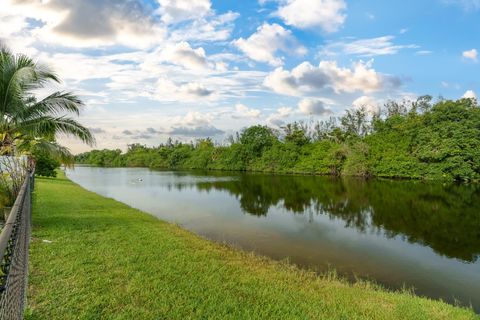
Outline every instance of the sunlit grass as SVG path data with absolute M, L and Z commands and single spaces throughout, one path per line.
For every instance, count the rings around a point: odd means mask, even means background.
M 444 303 L 414 296 L 408 293 L 395 293 L 384 291 L 366 282 L 353 285 L 338 280 L 333 273 L 320 277 L 287 264 L 280 263 L 205 240 L 179 227 L 162 221 L 118 202 L 87 191 L 62 176 L 55 179 L 37 179 L 33 218 L 34 225 L 30 259 L 29 309 L 27 318 L 32 319 L 474 319 L 476 315 L 470 310 L 457 308 Z

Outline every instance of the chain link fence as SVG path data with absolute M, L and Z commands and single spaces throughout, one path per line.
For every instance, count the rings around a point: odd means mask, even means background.
M 23 319 L 26 302 L 26 297 L 28 270 L 28 257 L 31 227 L 31 193 L 33 189 L 34 179 L 34 175 L 28 175 L 21 187 L 15 202 L 0 234 L 0 320 Z

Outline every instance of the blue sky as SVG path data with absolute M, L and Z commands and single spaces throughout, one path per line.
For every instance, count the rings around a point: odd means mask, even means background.
M 17 52 L 23 52 L 54 68 L 64 81 L 60 87 L 48 89 L 74 90 L 87 104 L 80 121 L 96 132 L 97 148 L 125 148 L 128 143 L 156 145 L 170 137 L 186 141 L 211 135 L 220 143 L 227 135 L 253 124 L 265 124 L 276 128 L 296 120 L 317 121 L 340 115 L 348 108 L 364 106 L 373 113 L 388 99 L 414 99 L 423 93 L 455 100 L 463 96 L 474 97 L 480 92 L 480 67 L 478 53 L 480 46 L 480 0 L 362 1 L 334 0 L 82 0 L 0 0 L 0 39 Z M 66 137 L 60 138 L 77 153 L 89 148 Z

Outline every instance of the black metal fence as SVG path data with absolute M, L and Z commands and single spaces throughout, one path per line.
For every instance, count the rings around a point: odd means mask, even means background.
M 0 234 L 0 320 L 7 319 L 23 319 L 26 302 L 27 281 L 28 273 L 28 257 L 31 227 L 31 194 L 33 189 L 34 179 L 33 174 L 27 176 L 22 186 L 10 213 Z

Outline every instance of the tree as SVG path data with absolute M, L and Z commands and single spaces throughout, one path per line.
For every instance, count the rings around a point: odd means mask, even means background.
M 285 142 L 290 143 L 297 146 L 302 146 L 307 144 L 311 141 L 307 135 L 306 130 L 300 123 L 296 122 L 292 123 L 294 124 L 288 124 L 282 128 L 285 134 Z
M 369 122 L 367 113 L 366 108 L 362 107 L 361 108 L 348 110 L 347 109 L 346 113 L 340 120 L 342 127 L 347 136 L 355 136 L 364 137 L 370 132 L 372 128 Z
M 94 144 L 94 138 L 88 129 L 65 114 L 72 113 L 78 116 L 83 105 L 82 101 L 75 95 L 69 92 L 55 92 L 40 100 L 37 99 L 36 90 L 46 88 L 51 83 L 60 83 L 59 78 L 47 67 L 34 61 L 25 55 L 21 54 L 14 54 L 5 48 L 0 48 L 0 155 L 12 155 L 20 153 L 32 153 L 34 149 L 41 149 L 64 161 L 74 160 L 68 149 L 56 143 L 56 135 L 61 134 L 73 136 L 90 145 Z
M 36 162 L 35 171 L 36 175 L 48 177 L 56 177 L 57 174 L 56 169 L 60 166 L 60 162 L 54 158 L 48 153 L 44 151 L 38 151 L 33 154 Z
M 272 146 L 273 142 L 277 139 L 273 133 L 271 129 L 266 126 L 256 125 L 248 128 L 243 131 L 240 137 L 240 142 L 252 156 L 260 156 L 264 150 L 268 147 Z

